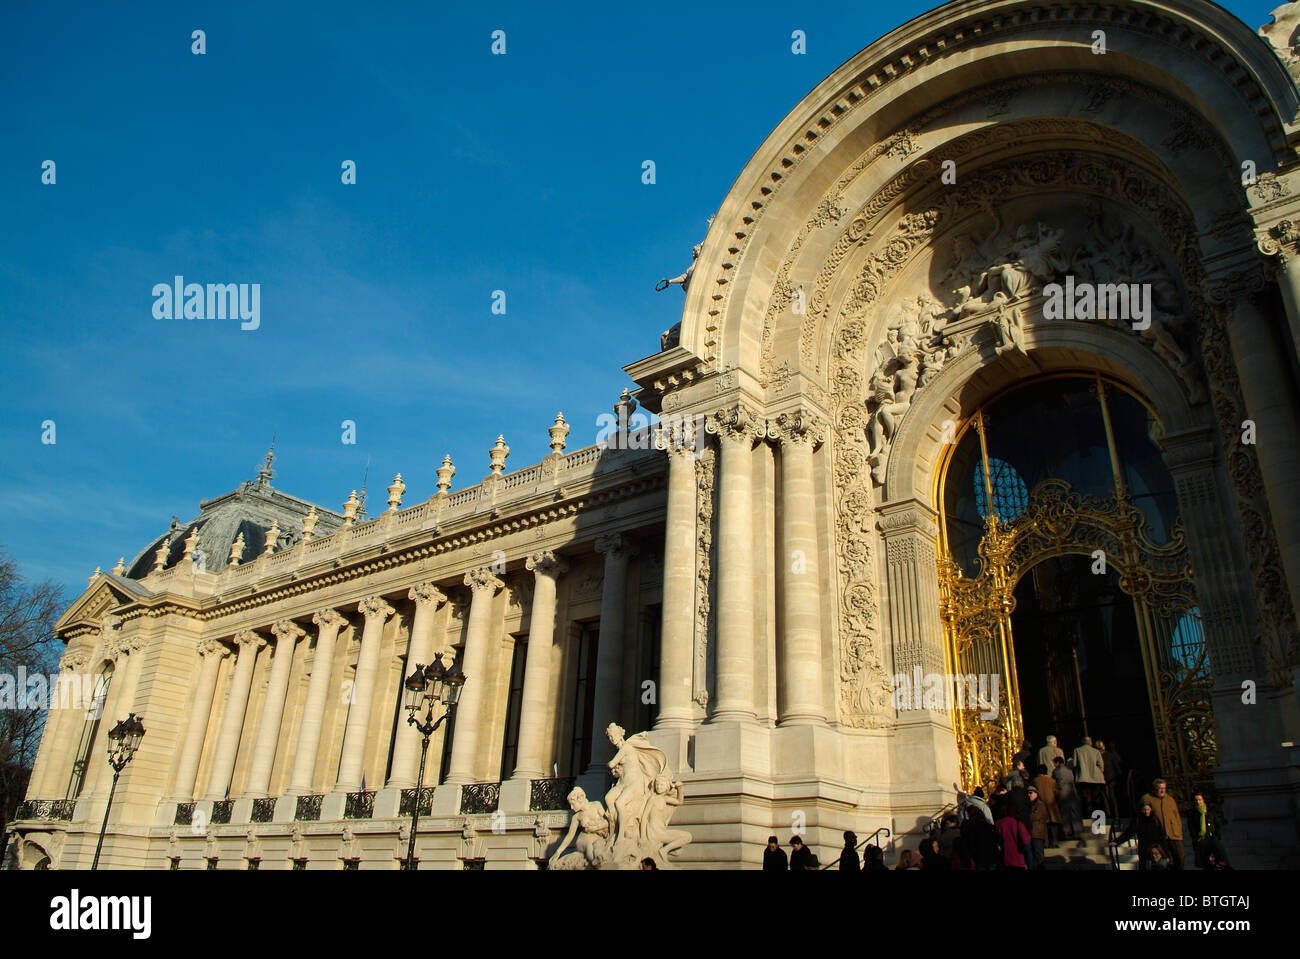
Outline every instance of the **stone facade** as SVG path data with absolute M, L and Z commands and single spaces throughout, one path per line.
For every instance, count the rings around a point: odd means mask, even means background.
M 1101 374 L 1144 397 L 1162 426 L 1160 446 L 1177 491 L 1212 670 L 1219 760 L 1213 779 L 1238 839 L 1294 849 L 1300 824 L 1300 759 L 1293 744 L 1300 726 L 1300 401 L 1300 244 L 1299 104 L 1289 3 L 1259 35 L 1210 2 L 1129 0 L 1107 6 L 959 0 L 900 27 L 839 68 L 786 117 L 741 172 L 682 278 L 686 307 L 656 354 L 627 366 L 641 405 L 665 419 L 646 449 L 591 448 L 566 454 L 558 419 L 550 457 L 510 474 L 499 438 L 483 483 L 451 493 L 448 462 L 429 501 L 402 509 L 400 476 L 381 517 L 357 523 L 355 496 L 340 513 L 313 509 L 323 528 L 266 537 L 265 552 L 217 569 L 176 561 L 183 527 L 157 547 L 157 562 L 99 575 L 59 624 L 67 669 L 97 675 L 114 663 L 105 715 L 143 714 L 150 732 L 117 789 L 103 860 L 108 866 L 263 868 L 395 868 L 405 851 L 419 743 L 397 706 L 404 669 L 438 651 L 458 658 L 469 678 L 447 751 L 435 733 L 417 849 L 425 868 L 537 868 L 569 828 L 568 787 L 605 795 L 606 725 L 654 718 L 647 737 L 683 785 L 673 825 L 690 833 L 677 862 L 696 867 L 756 866 L 766 835 L 798 830 L 822 853 L 839 848 L 841 831 L 906 833 L 951 801 L 960 772 L 952 714 L 892 706 L 890 676 L 946 668 L 937 492 L 951 427 L 1012 384 L 1060 371 Z M 24 865 L 88 866 L 110 782 L 98 741 L 76 806 L 19 822 Z M 1104 281 L 1118 270 L 1158 291 L 1151 326 L 1044 318 L 1044 287 L 1063 274 Z M 81 716 L 50 714 L 28 799 L 62 800 L 85 725 Z M 261 525 L 293 522 L 307 504 L 287 498 Z

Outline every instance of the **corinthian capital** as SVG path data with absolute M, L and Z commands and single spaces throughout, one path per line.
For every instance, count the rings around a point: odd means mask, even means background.
M 493 574 L 491 567 L 483 566 L 472 570 L 466 573 L 463 580 L 464 584 L 476 592 L 486 589 L 490 590 L 494 593 L 504 587 L 504 583 Z
M 827 432 L 825 422 L 818 416 L 803 407 L 780 414 L 773 420 L 768 421 L 768 436 L 784 444 L 807 444 L 814 447 L 820 445 L 824 440 Z
M 1300 248 L 1300 225 L 1290 220 L 1281 220 L 1256 237 L 1258 250 L 1267 256 L 1277 256 L 1280 265 L 1287 266 Z
M 595 551 L 600 554 L 626 558 L 636 554 L 639 550 L 639 545 L 636 540 L 628 536 L 616 533 L 599 536 L 595 542 Z
M 414 601 L 419 606 L 431 604 L 435 610 L 447 601 L 447 597 L 433 582 L 424 582 L 412 586 L 408 593 L 408 598 Z
M 284 644 L 291 646 L 296 640 L 305 635 L 305 631 L 296 624 L 290 620 L 283 620 L 274 624 L 271 629 L 277 640 L 277 645 Z
M 230 655 L 230 649 L 223 643 L 214 639 L 207 639 L 199 641 L 196 645 L 196 649 L 200 657 L 213 657 L 219 659 Z
M 88 661 L 88 657 L 84 653 L 76 652 L 68 652 L 63 655 L 59 661 L 58 667 L 61 672 L 75 672 L 80 670 L 85 666 Z
M 315 613 L 312 618 L 312 622 L 320 629 L 324 629 L 331 628 L 336 629 L 342 627 L 346 621 L 344 616 L 332 608 L 326 608 Z
M 385 621 L 394 611 L 393 607 L 386 603 L 381 596 L 372 596 L 361 601 L 358 605 L 358 611 L 368 620 L 372 617 L 379 617 L 381 622 Z
M 242 630 L 234 635 L 234 642 L 241 647 L 251 648 L 255 651 L 266 645 L 266 640 L 251 630 Z
M 542 551 L 530 555 L 526 560 L 525 565 L 526 569 L 532 571 L 538 576 L 549 576 L 553 578 L 557 578 L 568 570 L 568 565 L 562 558 L 558 557 L 551 551 Z

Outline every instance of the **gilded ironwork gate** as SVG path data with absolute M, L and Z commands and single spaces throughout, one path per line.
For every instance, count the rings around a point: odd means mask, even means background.
M 1053 556 L 1080 555 L 1103 561 L 1117 573 L 1120 589 L 1133 599 L 1160 766 L 1174 793 L 1184 798 L 1212 788 L 1211 769 L 1217 762 L 1208 658 L 1181 521 L 1173 523 L 1167 544 L 1151 541 L 1146 518 L 1129 496 L 1116 467 L 1114 495 L 1104 498 L 1082 495 L 1061 479 L 1044 479 L 1029 494 L 1025 510 L 1009 522 L 999 519 L 996 509 L 988 508 L 973 577 L 968 577 L 941 540 L 938 562 L 941 610 L 949 669 L 955 675 L 999 675 L 1005 695 L 995 718 L 976 708 L 954 708 L 953 715 L 964 787 L 984 786 L 987 790 L 1004 775 L 1023 738 L 1021 704 L 1011 624 L 1017 583 L 1037 564 Z M 970 423 L 978 431 L 987 503 L 995 502 L 981 412 Z M 1110 425 L 1105 398 L 1106 387 L 1098 377 L 1097 388 L 1109 439 Z

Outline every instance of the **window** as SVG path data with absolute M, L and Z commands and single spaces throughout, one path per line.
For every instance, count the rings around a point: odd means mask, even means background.
M 511 675 L 507 703 L 505 732 L 503 744 L 500 780 L 504 781 L 511 776 L 517 763 L 519 730 L 522 707 L 522 697 L 528 645 L 526 636 L 514 636 Z
M 591 761 L 592 745 L 590 725 L 594 711 L 595 681 L 599 628 L 599 621 L 574 624 L 576 631 L 575 651 L 577 656 L 575 689 L 572 712 L 573 723 L 568 770 L 568 776 L 578 776 L 584 772 Z
M 660 633 L 662 621 L 662 608 L 659 604 L 643 608 L 641 620 L 641 640 L 635 696 L 636 731 L 640 731 L 652 728 L 659 712 L 658 698 L 660 655 Z M 654 701 L 647 704 L 644 683 L 648 680 L 654 684 Z
M 86 715 L 70 780 L 65 798 L 72 799 L 78 798 L 84 786 L 91 752 L 93 748 L 113 676 L 114 666 L 108 663 L 96 679 L 92 701 Z

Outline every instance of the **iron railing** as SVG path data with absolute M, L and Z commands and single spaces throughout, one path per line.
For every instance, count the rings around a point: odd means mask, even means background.
M 345 800 L 344 819 L 369 819 L 373 817 L 375 790 L 357 792 L 348 793 Z
M 177 804 L 173 822 L 177 825 L 192 825 L 196 803 L 191 802 Z
M 560 810 L 567 808 L 567 796 L 572 791 L 575 781 L 574 777 L 535 780 L 531 781 L 529 810 L 536 811 Z
M 321 813 L 323 794 L 316 794 L 312 795 L 304 795 L 297 797 L 294 817 L 296 821 L 319 821 Z
M 76 801 L 67 799 L 61 800 L 25 800 L 18 805 L 15 817 L 18 820 L 70 821 L 73 817 Z
M 401 790 L 399 809 L 399 816 L 405 817 L 413 815 L 416 789 L 411 788 Z M 419 804 L 419 815 L 424 816 L 431 816 L 434 787 L 422 787 L 420 791 Z
M 214 825 L 229 824 L 231 820 L 234 802 L 230 800 L 213 801 L 210 822 Z
M 251 813 L 251 822 L 256 823 L 269 823 L 273 821 L 277 799 L 273 798 L 259 798 L 254 800 Z
M 497 809 L 499 802 L 500 782 L 467 784 L 461 787 L 460 802 L 460 814 L 491 813 Z

